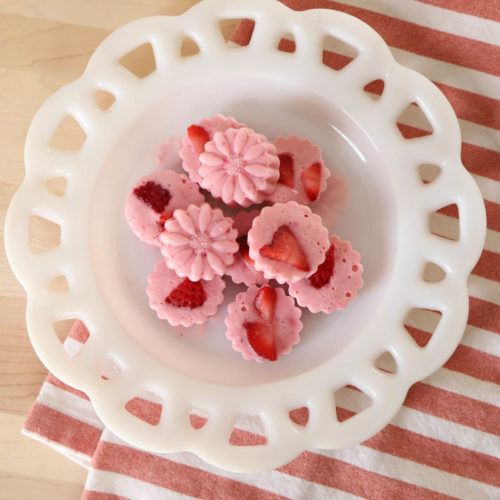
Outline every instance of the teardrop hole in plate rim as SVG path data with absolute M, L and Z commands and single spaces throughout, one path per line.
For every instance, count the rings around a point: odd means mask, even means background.
M 145 112 L 127 127 L 100 169 L 90 204 L 90 223 L 89 232 L 94 272 L 108 310 L 123 331 L 135 339 L 139 346 L 166 365 L 193 378 L 222 385 L 252 385 L 286 379 L 308 371 L 335 356 L 351 342 L 369 322 L 383 297 L 391 276 L 396 253 L 397 229 L 395 218 L 395 196 L 384 161 L 367 136 L 345 112 L 306 88 L 268 79 L 234 77 L 234 81 L 214 79 L 192 84 L 172 93 L 153 105 L 145 106 Z M 139 178 L 156 170 L 155 155 L 159 145 L 168 137 L 181 137 L 189 125 L 217 113 L 232 116 L 272 139 L 280 135 L 298 134 L 321 146 L 326 164 L 346 178 L 350 190 L 348 206 L 334 227 L 329 228 L 361 253 L 364 270 L 364 286 L 357 298 L 344 310 L 329 314 L 311 314 L 303 308 L 301 341 L 290 354 L 281 358 L 275 363 L 259 363 L 244 360 L 225 337 L 224 319 L 228 304 L 246 287 L 232 284 L 226 277 L 225 301 L 219 308 L 218 314 L 205 325 L 188 328 L 174 327 L 159 319 L 149 307 L 146 293 L 147 277 L 161 256 L 158 248 L 145 245 L 136 238 L 125 222 L 123 210 L 127 194 Z

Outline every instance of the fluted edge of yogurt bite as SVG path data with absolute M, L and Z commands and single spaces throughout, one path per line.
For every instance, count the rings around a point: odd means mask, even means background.
M 303 326 L 300 320 L 302 313 L 301 309 L 296 306 L 293 298 L 289 297 L 281 287 L 274 288 L 268 285 L 260 287 L 252 286 L 246 291 L 238 294 L 235 299 L 228 307 L 228 313 L 225 319 L 226 331 L 226 337 L 231 341 L 233 349 L 238 352 L 247 360 L 253 359 L 260 363 L 267 361 L 276 361 L 279 357 L 290 353 L 292 349 L 300 340 L 299 334 Z M 268 291 L 272 291 L 271 298 L 274 294 L 274 305 L 266 301 L 269 296 Z
M 309 207 L 293 202 L 277 203 L 271 206 L 263 208 L 259 216 L 254 219 L 247 237 L 250 258 L 254 261 L 255 269 L 262 272 L 267 279 L 274 279 L 280 283 L 297 281 L 313 274 L 324 259 L 326 250 L 329 248 L 328 231 L 323 225 L 320 217 L 312 212 Z
M 164 230 L 160 235 L 161 251 L 169 268 L 173 270 L 181 277 L 187 277 L 193 281 L 212 279 L 216 275 L 221 276 L 225 274 L 226 268 L 234 262 L 234 255 L 240 247 L 236 241 L 237 235 L 237 230 L 233 228 L 233 222 L 231 218 L 225 217 L 219 208 L 212 208 L 208 203 L 204 203 L 200 206 L 191 205 L 185 210 L 178 209 L 174 211 L 172 218 L 166 221 Z
M 148 285 L 146 292 L 149 298 L 149 305 L 156 313 L 159 318 L 166 321 L 171 325 L 188 327 L 194 324 L 204 324 L 208 319 L 216 314 L 218 307 L 224 300 L 223 292 L 226 286 L 222 277 L 216 276 L 210 280 L 200 280 L 194 283 L 187 278 L 180 277 L 172 270 L 168 268 L 163 259 L 156 264 L 153 272 L 147 276 Z

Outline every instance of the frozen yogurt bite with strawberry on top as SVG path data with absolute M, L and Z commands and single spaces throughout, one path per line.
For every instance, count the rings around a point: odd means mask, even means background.
M 204 324 L 208 318 L 215 315 L 218 307 L 223 301 L 223 291 L 225 287 L 225 283 L 218 275 L 210 280 L 191 281 L 187 278 L 180 277 L 172 270 L 167 267 L 165 261 L 161 261 L 156 264 L 154 271 L 148 277 L 148 284 L 147 291 L 150 307 L 155 310 L 159 318 L 166 320 L 173 326 L 180 326 L 188 327 L 194 324 Z
M 226 336 L 232 343 L 233 348 L 241 353 L 245 359 L 253 359 L 259 362 L 267 361 L 275 361 L 281 356 L 289 353 L 294 345 L 300 341 L 299 333 L 302 328 L 301 311 L 295 304 L 293 299 L 285 294 L 283 288 L 276 288 L 266 285 L 261 288 L 251 287 L 246 292 L 238 294 L 235 301 L 228 306 L 228 314 L 225 320 L 226 328 Z
M 282 284 L 286 282 L 295 282 L 314 273 L 323 261 L 329 245 L 328 236 L 328 231 L 323 225 L 320 217 L 314 214 L 307 206 L 292 202 L 286 203 L 277 203 L 272 206 L 262 209 L 261 214 L 253 220 L 252 227 L 247 236 L 249 249 L 249 256 L 254 262 L 255 269 L 262 272 L 267 279 L 274 279 Z
M 168 170 L 155 172 L 140 179 L 128 195 L 125 205 L 125 217 L 134 234 L 147 244 L 159 245 L 158 236 L 163 230 L 165 221 L 172 216 L 175 209 L 184 208 L 191 204 L 198 205 L 204 202 L 204 197 L 199 190 L 199 186 L 191 181 L 186 176 Z

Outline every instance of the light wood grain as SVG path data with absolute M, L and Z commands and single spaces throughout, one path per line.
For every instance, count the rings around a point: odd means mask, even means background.
M 4 220 L 9 200 L 22 181 L 24 175 L 23 152 L 25 138 L 31 119 L 40 106 L 56 89 L 80 76 L 93 50 L 111 31 L 132 20 L 151 15 L 178 15 L 198 0 L 29 0 L 0 0 L 0 228 L 3 243 Z M 44 445 L 22 436 L 20 429 L 47 373 L 33 351 L 26 331 L 25 318 L 26 295 L 9 269 L 2 243 L 0 250 L 0 450 L 0 497 L 11 500 L 32 498 L 47 499 L 80 499 L 87 471 Z M 34 245 L 42 245 L 47 242 L 40 240 Z M 72 139 L 70 130 L 68 140 Z

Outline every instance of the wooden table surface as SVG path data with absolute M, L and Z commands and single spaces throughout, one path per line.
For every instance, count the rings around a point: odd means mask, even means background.
M 193 0 L 0 0 L 0 228 L 3 239 L 4 220 L 9 201 L 24 178 L 23 152 L 25 137 L 31 120 L 38 108 L 56 89 L 78 77 L 83 71 L 90 56 L 99 43 L 113 30 L 128 22 L 144 16 L 179 14 L 199 0 Z M 24 316 L 26 303 L 24 291 L 10 271 L 2 244 L 0 251 L 0 498 L 8 500 L 33 498 L 44 499 L 75 499 L 80 498 L 86 475 L 85 470 L 46 446 L 20 435 L 20 429 L 45 377 L 47 372 L 33 351 L 27 334 Z

